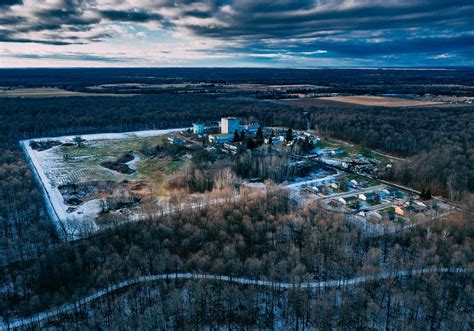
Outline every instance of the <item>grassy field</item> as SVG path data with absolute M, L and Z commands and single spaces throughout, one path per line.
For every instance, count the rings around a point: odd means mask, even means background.
M 125 180 L 130 181 L 145 181 L 152 187 L 152 191 L 155 196 L 163 196 L 168 195 L 163 185 L 165 179 L 180 169 L 186 162 L 185 160 L 162 157 L 149 158 L 141 152 L 144 145 L 155 146 L 164 142 L 167 136 L 155 136 L 153 137 L 111 140 L 84 141 L 82 147 L 74 146 L 59 146 L 45 151 L 44 163 L 49 166 L 49 175 L 58 185 L 70 182 L 111 181 L 120 182 Z M 130 174 L 125 174 L 102 167 L 100 162 L 116 160 L 124 154 L 131 152 L 136 158 L 127 164 L 136 172 Z

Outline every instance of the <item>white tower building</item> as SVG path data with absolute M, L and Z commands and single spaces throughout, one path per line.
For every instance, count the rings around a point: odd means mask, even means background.
M 234 130 L 239 130 L 240 124 L 240 122 L 238 118 L 234 117 L 224 117 L 222 118 L 221 119 L 221 133 L 224 134 L 232 134 L 236 131 Z

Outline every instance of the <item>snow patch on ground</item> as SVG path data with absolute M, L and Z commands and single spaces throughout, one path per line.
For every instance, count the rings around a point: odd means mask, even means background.
M 128 162 L 125 163 L 133 170 L 137 170 L 137 166 L 136 163 L 142 159 L 137 155 L 134 154 L 134 159 Z
M 141 137 L 149 137 L 163 135 L 171 133 L 179 132 L 187 130 L 191 128 L 174 128 L 176 129 L 156 130 L 152 130 L 136 131 L 117 133 L 102 133 L 94 134 L 74 135 L 55 137 L 43 137 L 25 140 L 22 140 L 27 142 L 34 141 L 45 141 L 54 140 L 62 142 L 68 142 L 73 141 L 74 138 L 79 136 L 83 139 L 88 140 L 100 140 L 123 139 L 127 139 Z
M 301 187 L 330 182 L 337 178 L 338 175 L 339 177 L 339 172 L 335 172 L 337 173 L 320 178 L 316 178 L 307 180 L 305 179 L 301 179 L 293 183 L 289 184 L 288 183 L 285 187 L 290 189 L 291 190 L 299 190 Z

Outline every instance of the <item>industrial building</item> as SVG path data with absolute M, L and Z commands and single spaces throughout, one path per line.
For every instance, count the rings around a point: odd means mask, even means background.
M 245 131 L 249 133 L 256 133 L 258 129 L 260 126 L 260 124 L 256 123 L 249 123 L 251 124 L 246 124 L 240 125 L 240 131 Z
M 205 128 L 205 127 L 204 123 L 193 123 L 193 133 L 199 135 L 204 134 Z
M 221 119 L 221 133 L 224 134 L 233 134 L 236 130 L 238 131 L 240 127 L 240 122 L 238 118 L 234 117 L 224 117 L 222 118 Z
M 209 140 L 211 143 L 215 143 L 219 144 L 231 142 L 233 141 L 233 134 L 210 134 L 209 136 Z

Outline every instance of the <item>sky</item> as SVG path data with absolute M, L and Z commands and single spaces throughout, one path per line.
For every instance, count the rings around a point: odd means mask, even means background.
M 185 0 L 0 0 L 0 67 L 285 67 L 306 68 L 329 67 L 381 67 L 474 66 L 474 0 L 223 0 L 193 1 Z

